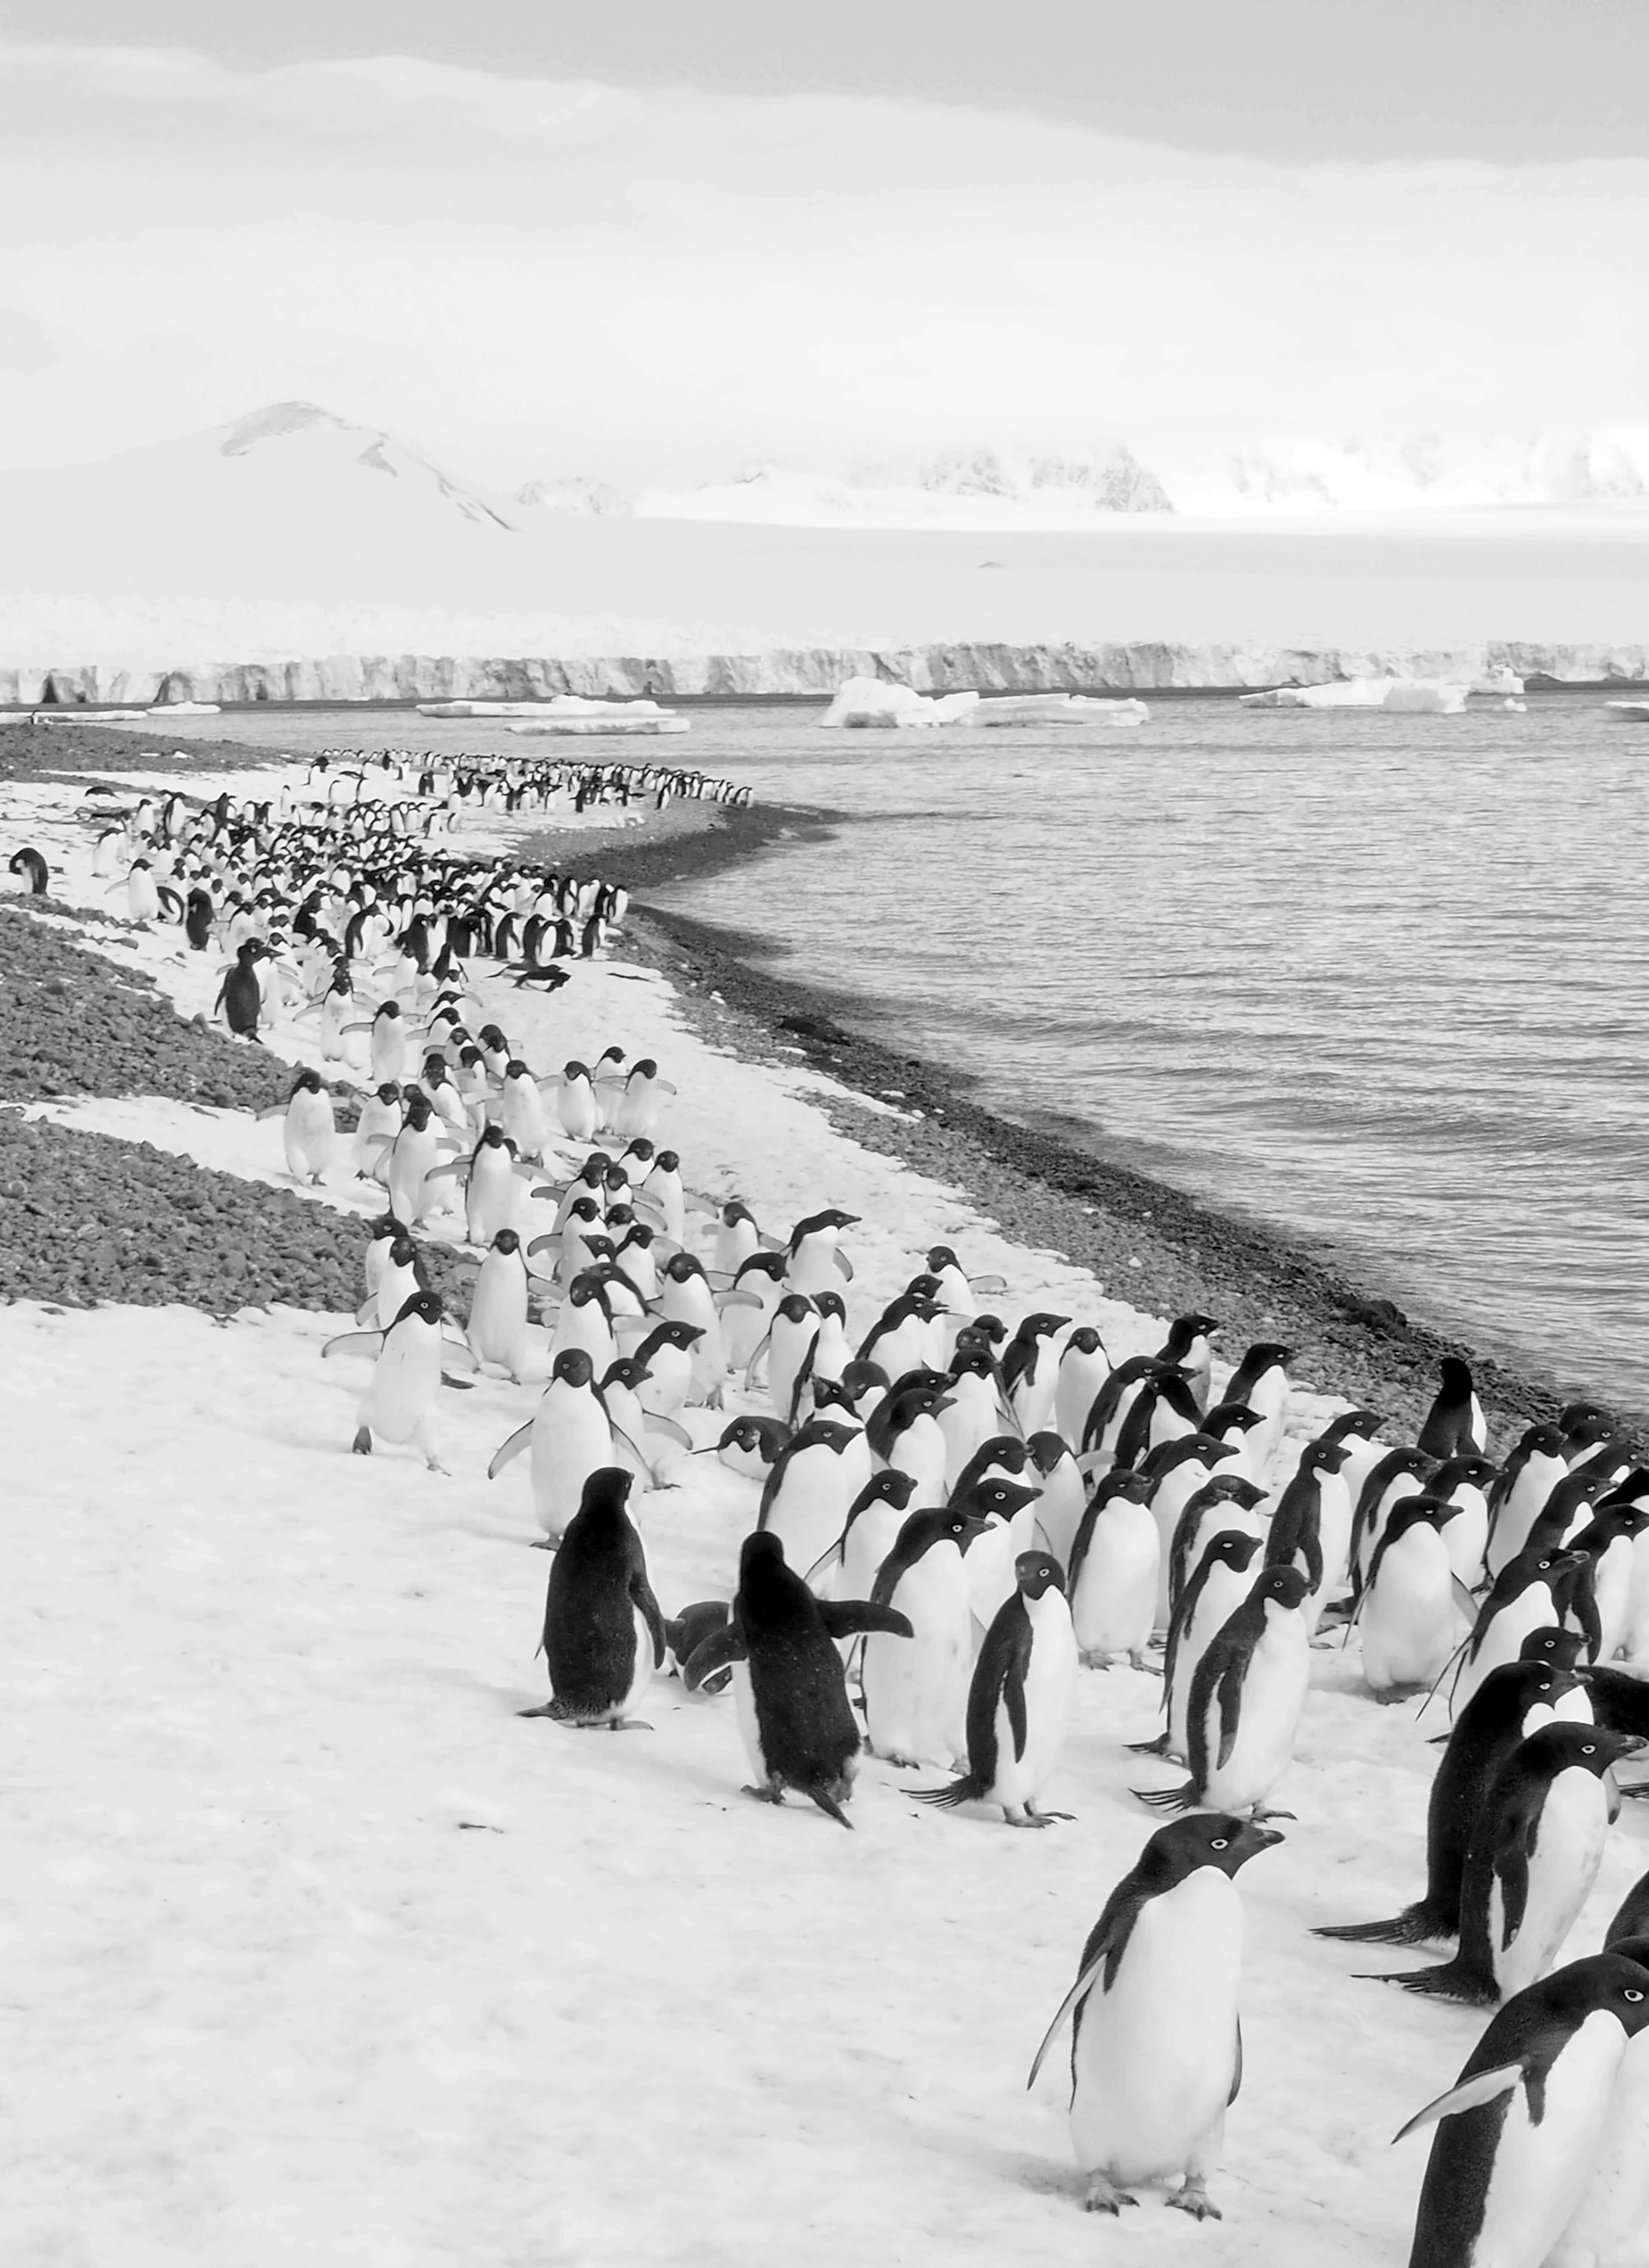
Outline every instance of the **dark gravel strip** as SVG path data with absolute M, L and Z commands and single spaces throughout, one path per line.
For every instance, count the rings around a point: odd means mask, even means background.
M 113 771 L 148 770 L 182 774 L 202 770 L 262 769 L 297 760 L 278 750 L 213 739 L 191 740 L 179 751 L 162 718 L 150 724 L 129 728 L 72 724 L 34 725 L 24 718 L 0 724 L 0 779 L 75 775 L 104 768 Z
M 221 1315 L 241 1307 L 281 1302 L 310 1309 L 353 1312 L 362 1300 L 364 1223 L 283 1190 L 243 1181 L 154 1147 L 0 1112 L 0 1297 L 79 1307 L 108 1301 L 144 1306 L 181 1303 Z M 432 1285 L 456 1319 L 466 1312 L 458 1274 L 444 1247 L 423 1247 Z
M 913 1122 L 821 1101 L 835 1123 L 866 1148 L 897 1158 L 933 1180 L 960 1187 L 1016 1241 L 1055 1250 L 1096 1274 L 1108 1294 L 1166 1316 L 1197 1308 L 1221 1321 L 1220 1348 L 1232 1361 L 1255 1339 L 1280 1340 L 1298 1351 L 1290 1372 L 1303 1387 L 1365 1403 L 1412 1439 L 1432 1402 L 1443 1355 L 1460 1354 L 1470 1362 L 1495 1442 L 1504 1453 L 1524 1425 L 1587 1391 L 1586 1381 L 1548 1378 L 1409 1319 L 1396 1307 L 1263 1225 L 1223 1216 L 1182 1191 L 1050 1135 L 1004 1119 L 968 1099 L 967 1083 L 839 1022 L 852 1004 L 746 965 L 740 954 L 776 950 L 772 943 L 652 908 L 632 917 L 625 950 L 659 967 L 681 990 L 684 1013 L 693 1028 L 746 1059 L 794 1062 L 795 1051 L 847 1087 L 922 1114 Z M 1644 1451 L 1641 1413 L 1622 1414 Z

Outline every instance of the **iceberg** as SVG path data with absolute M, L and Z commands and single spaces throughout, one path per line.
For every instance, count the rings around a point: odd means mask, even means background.
M 849 679 L 841 686 L 820 721 L 821 727 L 851 729 L 896 729 L 942 725 L 959 722 L 980 703 L 978 692 L 968 691 L 940 696 L 923 696 L 902 683 L 858 675 Z
M 1282 687 L 1240 696 L 1240 706 L 1262 708 L 1337 709 L 1341 708 L 1377 709 L 1411 713 L 1453 714 L 1463 711 L 1470 688 L 1468 684 L 1414 679 L 1355 677 L 1336 682 L 1299 687 Z
M 646 697 L 620 702 L 561 693 L 546 701 L 460 699 L 416 703 L 417 714 L 434 718 L 523 720 L 507 724 L 512 733 L 586 735 L 678 733 L 690 730 L 688 720 Z
M 1603 704 L 1622 721 L 1637 722 L 1649 722 L 1649 702 L 1640 701 L 1613 700 Z
M 966 714 L 966 723 L 978 727 L 1128 727 L 1145 724 L 1150 712 L 1145 703 L 1136 699 L 1104 700 L 1078 696 L 1052 693 L 997 696 L 982 700 Z

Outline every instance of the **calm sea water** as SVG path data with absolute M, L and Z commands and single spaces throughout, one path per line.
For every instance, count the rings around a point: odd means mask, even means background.
M 784 847 L 661 898 L 678 909 L 760 930 L 789 948 L 784 971 L 854 993 L 857 1015 L 917 1051 L 977 1074 L 984 1099 L 1020 1117 L 1074 1119 L 1095 1143 L 1232 1210 L 1285 1226 L 1407 1307 L 1649 1411 L 1649 1171 L 1643 1052 L 1649 1012 L 1649 929 L 1639 911 L 1649 839 L 1649 728 L 1620 724 L 1592 696 L 1551 696 L 1454 718 L 1242 711 L 1233 700 L 1158 700 L 1137 733 L 823 733 L 814 711 L 755 707 L 694 712 L 694 733 L 659 750 L 751 783 L 759 798 L 824 804 L 854 817 L 832 843 Z M 482 728 L 355 711 L 201 719 L 194 726 L 288 746 L 498 745 Z

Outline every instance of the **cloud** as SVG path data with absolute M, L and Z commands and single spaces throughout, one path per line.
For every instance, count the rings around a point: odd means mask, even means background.
M 839 464 L 871 453 L 977 441 L 1064 444 L 1145 426 L 1344 431 L 1373 424 L 1589 423 L 1638 415 L 1649 368 L 1649 322 L 1627 291 L 1649 214 L 1649 165 L 1628 159 L 1505 169 L 1480 164 L 1288 166 L 1170 151 L 1018 115 L 898 99 L 732 95 L 511 78 L 401 57 L 239 72 L 185 52 L 0 49 L 7 133 L 0 150 L 0 230 L 11 299 L 60 353 L 48 380 L 0 348 L 0 424 L 14 462 L 81 457 L 298 394 L 457 447 L 514 454 L 535 469 L 665 469 L 769 453 Z

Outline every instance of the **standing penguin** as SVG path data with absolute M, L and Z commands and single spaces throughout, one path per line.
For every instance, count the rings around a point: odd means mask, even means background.
M 865 1639 L 861 1669 L 867 1743 L 873 1753 L 902 1769 L 931 1763 L 961 1769 L 967 1756 L 966 1714 L 972 1657 L 972 1618 L 963 1558 L 980 1523 L 964 1510 L 950 1508 L 917 1510 L 905 1521 L 876 1578 L 872 1602 L 902 1614 L 913 1632 L 909 1642 L 874 1634 Z
M 873 1597 L 879 1572 L 899 1537 L 917 1490 L 916 1478 L 902 1471 L 886 1469 L 874 1473 L 850 1506 L 845 1528 L 834 1557 L 827 1562 L 827 1571 L 840 1568 L 833 1587 L 843 1598 Z M 821 1571 L 805 1570 L 810 1582 Z
M 1159 1537 L 1159 1585 L 1155 1615 L 1156 1626 L 1166 1631 L 1172 1619 L 1173 1604 L 1170 1591 L 1173 1548 L 1179 1519 L 1192 1498 L 1211 1480 L 1218 1466 L 1235 1456 L 1234 1446 L 1200 1433 L 1182 1436 L 1152 1451 L 1137 1468 L 1151 1482 L 1150 1504 Z
M 1081 1448 L 1087 1417 L 1113 1367 L 1099 1331 L 1091 1326 L 1079 1326 L 1070 1333 L 1060 1353 L 1056 1382 L 1052 1425 L 1074 1452 Z
M 1419 2198 L 1410 2268 L 1542 2268 L 1584 2198 L 1599 2156 L 1626 2047 L 1649 2023 L 1649 1971 L 1616 1952 L 1573 1962 L 1518 1993 L 1497 2015 L 1466 2062 L 1456 2085 L 1411 2118 L 1395 2139 L 1398 2141 L 1432 2120 L 1439 2123 Z
M 788 1565 L 799 1579 L 819 1567 L 821 1579 L 848 1525 L 848 1513 L 869 1474 L 859 1475 L 848 1453 L 865 1438 L 859 1429 L 828 1420 L 813 1419 L 791 1437 L 775 1460 L 763 1489 L 757 1522 L 758 1529 L 772 1533 L 784 1544 Z
M 1206 1413 L 1210 1400 L 1212 1350 L 1210 1338 L 1220 1328 L 1216 1320 L 1198 1313 L 1189 1313 L 1175 1318 L 1167 1338 L 1154 1358 L 1159 1363 L 1174 1366 L 1184 1374 L 1198 1414 Z
M 473 1284 L 465 1336 L 478 1361 L 504 1368 L 514 1382 L 519 1383 L 526 1351 L 531 1277 L 517 1231 L 504 1227 L 495 1236 Z
M 468 1241 L 484 1250 L 491 1247 L 499 1232 L 514 1229 L 523 1189 L 513 1148 L 499 1126 L 484 1125 L 471 1152 L 465 1183 L 466 1228 Z
M 1189 1712 L 1196 1669 L 1204 1653 L 1245 1599 L 1255 1577 L 1262 1545 L 1260 1538 L 1236 1529 L 1219 1529 L 1209 1537 L 1183 1588 L 1167 1637 L 1163 1660 L 1164 1703 L 1169 1722 L 1163 1734 L 1150 1742 L 1131 1745 L 1140 1753 L 1162 1753 L 1184 1762 L 1189 1751 Z
M 1215 1813 L 1174 1822 L 1152 1834 L 1132 1870 L 1114 1889 L 1084 1948 L 1077 1980 L 1045 2036 L 1031 2070 L 1030 2085 L 1068 2015 L 1072 2023 L 1071 2126 L 1074 2154 L 1085 2180 L 1085 2210 L 1117 2213 L 1140 2183 L 1179 2180 L 1167 2202 L 1199 2220 L 1222 2217 L 1207 2193 L 1206 2180 L 1222 2149 L 1226 2111 L 1240 2087 L 1242 2059 L 1239 2007 L 1243 1916 L 1233 1878 L 1247 1860 L 1284 1840 L 1277 1830 Z
M 761 1800 L 782 1805 L 787 1788 L 802 1793 L 843 1827 L 852 1826 L 843 1808 L 850 1795 L 862 1742 L 848 1699 L 838 1642 L 863 1631 L 909 1638 L 909 1620 L 891 1608 L 860 1601 L 819 1601 L 787 1563 L 779 1537 L 759 1531 L 747 1537 L 741 1549 L 739 1587 L 730 1622 L 696 1649 L 686 1666 L 683 1683 L 696 1691 L 718 1671 L 734 1664 L 734 1699 L 755 1783 L 744 1791 Z
M 262 994 L 256 970 L 257 961 L 266 956 L 266 949 L 259 939 L 247 939 L 238 948 L 235 961 L 225 973 L 214 1005 L 214 1014 L 221 1005 L 230 1031 L 239 1036 L 261 1042 L 258 1027 L 262 1008 Z
M 859 1218 L 833 1206 L 796 1223 L 788 1241 L 785 1290 L 811 1298 L 821 1290 L 832 1288 L 838 1277 L 851 1280 L 852 1268 L 838 1248 L 841 1230 L 858 1224 Z
M 1349 1565 L 1351 1509 L 1340 1471 L 1351 1452 L 1343 1444 L 1320 1440 L 1307 1445 L 1277 1506 L 1267 1542 L 1266 1565 L 1299 1566 L 1308 1582 L 1304 1610 L 1308 1632 L 1314 1631 L 1325 1604 L 1345 1583 Z
M 1554 1720 L 1525 1739 L 1494 1775 L 1473 1822 L 1461 1881 L 1458 1949 L 1453 1960 L 1437 1968 L 1376 1978 L 1422 1994 L 1486 2005 L 1511 1997 L 1545 1975 L 1558 1954 L 1596 1875 L 1609 1820 L 1603 1776 L 1623 1757 L 1649 1745 L 1641 1735 L 1610 1733 L 1598 1726 Z
M 1584 1723 L 1591 1714 L 1584 1689 L 1573 1672 L 1572 1653 L 1567 1661 L 1537 1654 L 1493 1670 L 1454 1725 L 1432 1782 L 1427 1813 L 1427 1882 L 1424 1896 L 1394 1918 L 1365 1924 L 1321 1926 L 1312 1933 L 1336 1940 L 1411 1944 L 1454 1939 L 1459 1933 L 1461 1889 L 1471 1830 L 1484 1797 L 1500 1769 L 1528 1737 L 1560 1716 Z
M 1058 1358 L 1049 1343 L 1072 1319 L 1039 1311 L 1022 1319 L 1003 1353 L 1000 1365 L 1004 1400 L 1021 1433 L 1027 1437 L 1047 1425 L 1052 1414 L 1059 1370 Z
M 1498 1474 L 1488 1498 L 1490 1526 L 1485 1560 L 1487 1572 L 1491 1580 L 1527 1547 L 1534 1524 L 1543 1511 L 1553 1489 L 1568 1473 L 1562 1432 L 1556 1425 L 1536 1425 L 1528 1428 Z
M 1145 1653 L 1153 1627 L 1160 1546 L 1156 1524 L 1147 1504 L 1152 1484 L 1135 1471 L 1115 1471 L 1101 1481 L 1078 1526 L 1070 1557 L 1068 1587 L 1071 1618 L 1080 1657 L 1086 1664 L 1108 1668 L 1114 1657 L 1124 1656 L 1136 1669 L 1145 1668 Z
M 288 1169 L 298 1182 L 320 1185 L 333 1159 L 336 1143 L 335 1114 L 332 1099 L 314 1069 L 304 1068 L 297 1074 L 283 1112 L 283 1142 Z
M 1021 1554 L 1015 1565 L 1016 1589 L 997 1611 L 986 1635 L 971 1679 L 967 1712 L 968 1771 L 945 1788 L 914 1792 L 919 1800 L 951 1808 L 970 1800 L 997 1804 L 1010 1826 L 1040 1828 L 1068 1815 L 1040 1811 L 1036 1804 L 1057 1764 L 1073 1711 L 1078 1662 L 1060 1569 L 1049 1555 L 1037 1551 Z
M 521 1715 L 542 1716 L 580 1728 L 652 1729 L 630 1715 L 666 1654 L 663 1618 L 646 1572 L 641 1539 L 625 1509 L 633 1476 L 620 1468 L 604 1467 L 586 1476 L 578 1511 L 568 1524 L 550 1568 L 541 1643 L 552 1689 L 552 1700 Z
M 550 1378 L 532 1419 L 518 1429 L 502 1445 L 487 1467 L 491 1480 L 522 1450 L 531 1448 L 530 1473 L 535 1515 L 548 1544 L 557 1544 L 582 1501 L 585 1486 L 592 1474 L 614 1465 L 612 1427 L 596 1383 L 594 1366 L 587 1351 L 571 1347 L 556 1355 Z
M 1564 1623 L 1574 1580 L 1588 1565 L 1583 1554 L 1571 1551 L 1542 1551 L 1534 1545 L 1504 1566 L 1479 1610 L 1451 1691 L 1451 1713 L 1458 1717 L 1491 1669 L 1519 1658 L 1524 1640 L 1533 1631 Z
M 435 1450 L 432 1430 L 434 1407 L 442 1381 L 444 1363 L 474 1369 L 474 1359 L 467 1351 L 445 1344 L 441 1335 L 442 1307 L 438 1295 L 422 1291 L 408 1297 L 391 1327 L 382 1334 L 348 1334 L 326 1344 L 322 1355 L 377 1347 L 372 1378 L 358 1406 L 353 1452 L 371 1455 L 376 1437 L 394 1444 L 416 1445 L 431 1471 L 445 1471 Z
M 1180 1789 L 1142 1793 L 1141 1800 L 1157 1808 L 1210 1808 L 1263 1819 L 1263 1804 L 1290 1761 L 1309 1675 L 1309 1638 L 1302 1612 L 1307 1594 L 1306 1577 L 1292 1565 L 1263 1568 L 1247 1597 L 1214 1638 L 1197 1667 L 1187 1716 L 1189 1781 Z
M 1440 1386 L 1417 1439 L 1417 1446 L 1422 1452 L 1442 1461 L 1466 1454 L 1483 1456 L 1487 1446 L 1487 1432 L 1470 1369 L 1462 1359 L 1445 1356 L 1440 1365 Z
M 1248 1441 L 1246 1452 L 1254 1477 L 1263 1480 L 1280 1444 L 1291 1399 L 1285 1365 L 1292 1359 L 1292 1349 L 1275 1343 L 1262 1342 L 1250 1345 L 1226 1388 L 1224 1403 L 1250 1409 L 1259 1421 Z
M 1417 1691 L 1429 1691 L 1445 1672 L 1455 1651 L 1460 1621 L 1459 1581 L 1451 1565 L 1444 1530 L 1460 1515 L 1457 1506 L 1427 1493 L 1410 1498 L 1394 1509 L 1375 1550 L 1359 1603 L 1363 1674 L 1372 1693 L 1383 1704 L 1394 1704 Z

